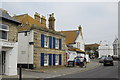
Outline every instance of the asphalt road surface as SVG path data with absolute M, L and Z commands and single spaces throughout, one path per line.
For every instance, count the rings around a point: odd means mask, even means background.
M 85 71 L 78 73 L 68 75 L 57 77 L 58 78 L 118 78 L 119 77 L 118 74 L 118 62 L 114 62 L 114 66 L 104 66 L 102 65 L 93 69 Z

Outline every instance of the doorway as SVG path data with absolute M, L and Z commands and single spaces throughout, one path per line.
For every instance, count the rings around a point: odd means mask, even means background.
M 5 74 L 5 69 L 6 57 L 6 52 L 5 51 L 1 51 L 0 56 L 0 74 L 3 75 Z

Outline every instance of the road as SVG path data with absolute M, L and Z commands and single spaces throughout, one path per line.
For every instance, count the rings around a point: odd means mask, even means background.
M 81 72 L 73 74 L 62 76 L 56 78 L 118 78 L 118 62 L 114 62 L 115 65 L 113 66 L 104 66 L 102 65 L 93 69 Z
M 68 75 L 63 75 L 65 76 L 60 75 L 57 77 L 55 77 L 55 73 L 57 76 L 57 72 L 47 73 L 32 72 L 27 71 L 23 71 L 24 75 L 22 76 L 27 77 L 24 79 L 21 80 L 118 80 L 117 77 L 118 79 L 118 62 L 114 62 L 115 65 L 113 66 L 104 66 L 100 64 L 100 66 L 92 67 L 94 68 L 89 68 L 87 67 L 86 69 L 82 68 L 84 69 L 79 68 L 79 67 L 77 68 L 77 67 L 74 69 L 81 69 L 79 72 L 72 73 Z M 19 80 L 17 79 L 11 79 L 7 78 L 9 79 L 2 79 L 5 80 Z M 67 68 L 68 69 L 64 71 L 69 72 L 68 70 L 74 70 L 70 68 L 71 69 Z M 89 63 L 89 67 L 92 65 L 93 65 L 93 61 L 90 65 Z M 95 64 L 99 61 L 94 61 L 94 64 Z M 54 78 L 53 76 L 54 74 Z M 26 78 L 29 78 L 27 79 Z M 37 78 L 39 79 L 36 79 Z

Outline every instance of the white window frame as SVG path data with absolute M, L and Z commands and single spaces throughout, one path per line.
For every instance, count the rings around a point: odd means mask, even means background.
M 9 26 L 5 24 L 0 24 L 0 31 L 2 32 L 3 31 L 7 32 L 7 39 L 1 39 L 0 37 L 0 40 L 8 41 L 8 36 Z M 3 29 L 2 26 L 3 25 L 7 27 L 7 29 Z
M 44 54 L 44 66 L 48 66 L 49 63 L 49 55 L 48 54 Z M 45 61 L 45 60 L 47 60 Z M 46 62 L 46 63 L 45 62 Z
M 59 39 L 56 38 L 56 43 L 55 41 L 56 45 L 55 43 L 56 46 L 56 49 L 59 49 Z
M 49 38 L 50 37 L 46 36 L 44 38 L 44 47 L 47 47 L 48 49 L 49 45 Z
M 77 48 L 80 48 L 80 42 L 77 42 Z
M 55 63 L 57 65 L 59 65 L 59 54 L 56 54 Z

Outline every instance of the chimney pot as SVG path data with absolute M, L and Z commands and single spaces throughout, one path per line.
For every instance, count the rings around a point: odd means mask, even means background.
M 54 27 L 55 23 L 54 13 L 53 13 L 49 15 L 49 20 L 48 18 L 49 24 L 49 29 L 54 31 Z
M 40 13 L 39 15 L 36 11 L 34 15 L 34 19 L 40 22 Z

